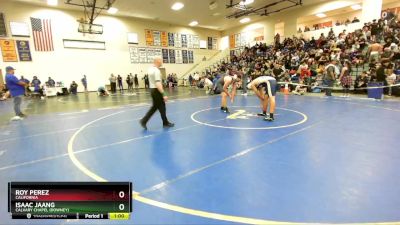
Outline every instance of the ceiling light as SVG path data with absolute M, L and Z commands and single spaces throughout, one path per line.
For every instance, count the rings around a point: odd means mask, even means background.
M 184 6 L 184 4 L 180 2 L 176 2 L 176 3 L 172 5 L 171 9 L 175 10 L 176 11 L 177 11 L 183 8 Z
M 356 5 L 352 5 L 351 8 L 354 10 L 358 10 L 362 9 L 362 6 L 358 4 L 354 4 Z
M 323 18 L 327 16 L 327 15 L 323 13 L 319 13 L 314 16 L 316 16 L 320 18 Z
M 188 25 L 191 26 L 197 26 L 198 25 L 198 21 L 193 21 Z
M 242 0 L 242 2 L 241 0 L 239 4 L 242 5 L 248 5 L 253 3 L 255 1 L 253 0 Z
M 108 11 L 109 14 L 116 14 L 118 11 L 118 9 L 113 7 L 110 7 Z
M 245 23 L 250 22 L 250 18 L 246 18 L 248 17 L 242 19 L 241 18 L 240 23 Z
M 58 4 L 58 0 L 47 0 L 47 4 L 53 6 L 57 6 Z

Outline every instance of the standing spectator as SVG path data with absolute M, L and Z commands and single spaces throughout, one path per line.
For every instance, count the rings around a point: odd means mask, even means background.
M 135 88 L 138 89 L 139 87 L 139 83 L 137 74 L 135 74 L 134 78 Z
M 49 76 L 47 84 L 49 88 L 50 87 L 55 87 L 55 81 L 50 77 Z
M 21 106 L 22 101 L 22 97 L 25 93 L 25 87 L 27 84 L 22 81 L 18 80 L 18 79 L 15 75 L 15 70 L 13 67 L 9 66 L 7 67 L 6 68 L 6 83 L 11 95 L 14 99 L 14 110 L 16 115 L 17 116 L 12 119 L 16 120 L 20 120 L 23 118 L 21 117 L 26 117 L 26 115 L 22 113 L 20 108 Z
M 110 78 L 109 78 L 111 89 L 111 91 L 114 95 L 116 92 L 116 78 L 114 74 L 111 74 Z
M 353 23 L 357 23 L 361 21 L 356 17 L 355 16 L 352 22 Z
M 21 76 L 21 77 L 20 81 L 24 82 L 26 84 L 25 89 L 25 96 L 28 96 L 28 94 L 26 94 L 30 92 L 29 87 L 30 81 L 27 79 L 23 77 L 25 76 Z
M 191 74 L 189 74 L 188 83 L 189 81 L 189 87 L 191 87 L 193 82 L 193 78 Z
M 77 93 L 78 84 L 74 81 L 73 80 L 70 86 L 70 90 L 69 90 L 71 94 L 76 95 Z
M 86 75 L 83 75 L 83 78 L 81 80 L 82 84 L 84 87 L 84 91 L 87 92 L 88 92 L 87 85 L 87 80 Z
M 349 97 L 349 93 L 350 87 L 352 83 L 351 72 L 351 63 L 348 61 L 346 61 L 343 68 L 342 69 L 341 74 L 339 78 L 339 80 L 343 88 L 344 94 L 343 92 L 343 97 Z
M 148 89 L 149 87 L 149 78 L 148 74 L 145 74 L 145 76 L 143 78 L 145 85 L 145 89 Z
M 121 93 L 123 92 L 123 80 L 121 76 L 119 75 L 117 76 L 118 86 Z
M 128 86 L 128 90 L 129 92 L 133 90 L 133 84 L 132 86 L 133 82 L 131 79 L 133 78 L 131 78 L 131 74 L 129 74 L 128 76 L 127 74 L 126 82 Z
M 336 69 L 337 61 L 338 60 L 332 60 L 330 64 L 326 67 L 326 72 L 324 80 L 324 82 L 327 87 L 325 93 L 326 96 L 332 96 L 332 90 L 334 83 L 334 82 L 336 78 L 336 73 L 337 67 Z
M 34 89 L 33 92 L 38 93 L 39 93 L 39 95 L 43 100 L 44 98 L 43 90 L 41 86 L 41 81 L 36 77 L 38 76 L 34 76 L 32 82 L 31 81 L 31 85 Z

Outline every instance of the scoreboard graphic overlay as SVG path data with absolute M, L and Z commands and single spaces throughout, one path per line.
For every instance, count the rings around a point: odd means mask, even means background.
M 132 183 L 128 182 L 10 182 L 8 185 L 8 210 L 13 219 L 109 219 L 124 220 L 129 219 L 132 208 Z

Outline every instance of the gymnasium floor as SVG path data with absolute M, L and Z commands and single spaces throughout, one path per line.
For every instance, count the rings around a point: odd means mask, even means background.
M 143 90 L 136 96 L 122 95 L 98 98 L 94 93 L 25 102 L 29 118 L 20 122 L 8 123 L 11 113 L 11 102 L 0 102 L 0 120 L 2 124 L 0 132 L 0 198 L 0 224 L 142 224 L 232 224 L 236 223 L 259 224 L 367 223 L 400 224 L 400 152 L 398 147 L 400 130 L 399 121 L 400 105 L 398 100 L 373 101 L 361 99 L 322 98 L 318 96 L 277 96 L 276 121 L 271 124 L 254 115 L 259 112 L 259 103 L 255 96 L 238 96 L 229 116 L 220 112 L 218 96 L 206 97 L 203 92 L 180 89 L 170 94 L 172 101 L 168 103 L 167 110 L 170 120 L 176 123 L 176 127 L 168 130 L 160 127 L 161 122 L 158 112 L 150 122 L 148 131 L 143 131 L 137 122 L 148 109 L 149 95 Z M 136 192 L 132 219 L 126 222 L 98 221 L 12 221 L 7 213 L 7 181 L 94 181 L 132 181 Z

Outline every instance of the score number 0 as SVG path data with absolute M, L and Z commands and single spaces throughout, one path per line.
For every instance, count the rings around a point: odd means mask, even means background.
M 125 196 L 125 192 L 124 191 L 120 191 L 118 195 L 120 199 L 124 199 Z M 122 211 L 125 209 L 125 205 L 122 203 L 120 204 L 119 205 L 119 210 Z

